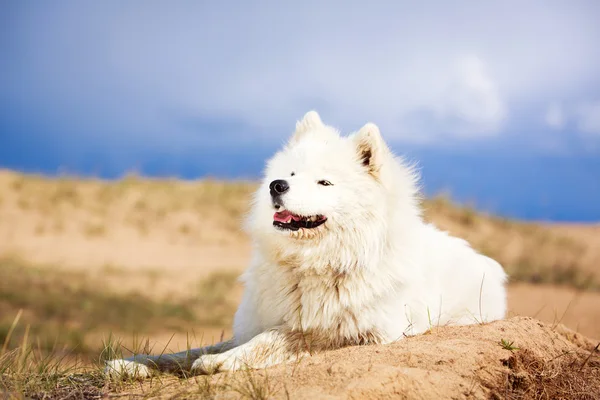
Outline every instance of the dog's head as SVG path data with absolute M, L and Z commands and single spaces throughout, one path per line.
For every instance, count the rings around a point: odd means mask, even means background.
M 333 246 L 344 240 L 369 240 L 386 228 L 390 210 L 400 194 L 413 196 L 412 187 L 411 173 L 405 174 L 405 185 L 398 185 L 399 181 L 393 177 L 400 167 L 381 136 L 377 126 L 370 123 L 349 136 L 343 137 L 333 128 L 324 124 L 316 112 L 310 111 L 296 125 L 296 129 L 286 146 L 268 162 L 263 181 L 255 197 L 254 209 L 250 221 L 250 229 L 261 238 L 294 247 L 308 245 L 307 241 L 327 241 Z

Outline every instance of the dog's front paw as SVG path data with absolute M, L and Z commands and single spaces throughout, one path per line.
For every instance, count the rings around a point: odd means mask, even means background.
M 225 356 L 222 354 L 215 354 L 213 355 L 205 355 L 195 360 L 192 366 L 192 372 L 196 374 L 213 374 L 220 371 L 234 371 L 236 363 L 235 362 L 235 358 L 232 356 Z
M 134 361 L 122 359 L 118 359 L 107 361 L 104 369 L 104 373 L 108 376 L 115 378 L 123 378 L 127 377 L 134 378 L 146 378 L 151 376 L 151 369 L 145 365 L 138 363 Z
M 212 355 L 204 355 L 195 360 L 192 366 L 192 372 L 196 374 L 212 374 L 218 372 L 222 364 Z

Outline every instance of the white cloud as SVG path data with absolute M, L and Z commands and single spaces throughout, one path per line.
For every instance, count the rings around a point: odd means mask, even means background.
M 549 106 L 545 114 L 544 118 L 546 125 L 552 128 L 557 130 L 561 129 L 565 126 L 567 115 L 566 117 L 565 112 L 560 104 L 556 103 L 549 104 Z
M 476 55 L 462 57 L 457 61 L 452 75 L 442 98 L 432 98 L 432 102 L 442 101 L 439 105 L 435 106 L 437 114 L 448 120 L 446 122 L 450 132 L 463 136 L 479 136 L 496 134 L 500 128 L 507 115 L 507 108 L 500 96 L 497 86 L 490 76 L 483 61 Z M 451 124 L 451 120 L 456 121 Z
M 579 131 L 583 133 L 590 134 L 595 134 L 600 135 L 600 101 L 584 103 L 579 106 L 576 111 L 577 126 Z

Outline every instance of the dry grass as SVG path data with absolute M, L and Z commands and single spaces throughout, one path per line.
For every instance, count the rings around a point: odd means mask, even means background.
M 222 374 L 218 376 L 178 377 L 171 375 L 160 375 L 144 381 L 128 378 L 119 380 L 111 379 L 103 374 L 104 360 L 123 357 L 124 352 L 137 354 L 148 352 L 147 342 L 137 342 L 134 348 L 127 348 L 109 338 L 95 361 L 83 361 L 62 349 L 43 350 L 31 343 L 27 333 L 22 337 L 18 346 L 11 349 L 9 343 L 11 337 L 17 331 L 20 312 L 11 325 L 10 333 L 0 351 L 0 398 L 13 399 L 66 399 L 122 397 L 127 398 L 156 398 L 167 392 L 170 399 L 182 398 L 214 398 L 219 394 L 234 393 L 243 398 L 254 399 L 268 399 L 276 391 L 265 372 L 246 370 L 238 374 Z
M 73 214 L 81 215 L 83 222 L 79 228 L 84 234 L 93 237 L 111 234 L 111 229 L 124 225 L 136 231 L 141 235 L 147 234 L 150 230 L 162 230 L 179 231 L 184 235 L 200 237 L 203 230 L 203 218 L 208 216 L 212 220 L 217 220 L 220 226 L 231 232 L 239 231 L 239 219 L 248 206 L 247 200 L 249 195 L 254 188 L 254 184 L 241 182 L 229 183 L 207 180 L 200 182 L 185 182 L 168 179 L 150 179 L 129 175 L 118 181 L 105 181 L 72 177 L 64 177 L 52 179 L 34 175 L 23 175 L 0 170 L 0 192 L 6 194 L 6 201 L 2 201 L 2 207 L 36 215 L 41 220 L 63 221 L 63 227 L 68 225 Z M 194 213 L 199 219 L 185 219 L 187 213 Z
M 175 300 L 153 298 L 152 293 L 136 292 L 122 294 L 110 292 L 100 277 L 91 278 L 83 272 L 67 271 L 54 268 L 38 268 L 13 260 L 0 260 L 0 343 L 6 340 L 9 350 L 18 345 L 17 338 L 25 336 L 24 328 L 27 324 L 28 334 L 35 338 L 41 350 L 49 350 L 63 345 L 79 354 L 89 355 L 97 351 L 97 346 L 90 347 L 90 343 L 101 333 L 113 331 L 129 335 L 133 332 L 148 334 L 164 332 L 185 332 L 191 328 L 226 327 L 230 324 L 235 306 L 229 298 L 236 281 L 236 275 L 229 273 L 217 273 L 195 285 L 198 289 L 189 296 L 183 296 Z M 23 310 L 23 324 L 19 325 L 11 340 L 7 340 L 12 321 L 18 310 Z
M 469 241 L 479 251 L 499 261 L 509 274 L 511 281 L 520 282 L 566 285 L 580 289 L 600 290 L 600 237 L 590 235 L 584 239 L 580 237 L 576 239 L 550 225 L 523 222 L 496 217 L 479 213 L 469 207 L 454 204 L 445 197 L 440 196 L 425 202 L 426 218 L 446 230 Z
M 208 396 L 224 385 L 198 377 L 198 386 L 191 387 L 184 381 L 158 378 L 141 386 L 138 381 L 108 381 L 101 371 L 104 360 L 143 353 L 160 353 L 168 350 L 139 337 L 138 332 L 147 335 L 182 333 L 213 327 L 221 329 L 230 326 L 235 306 L 231 300 L 238 275 L 225 272 L 212 274 L 206 279 L 193 284 L 195 295 L 174 300 L 153 299 L 152 293 L 113 293 L 99 277 L 92 278 L 85 273 L 46 267 L 40 268 L 25 264 L 21 261 L 3 259 L 0 263 L 0 398 L 62 399 L 97 398 L 118 394 L 138 398 L 153 397 L 165 389 L 183 396 Z M 127 270 L 108 265 L 104 272 L 109 275 L 127 274 Z M 106 340 L 101 340 L 108 332 L 112 332 Z M 177 390 L 179 383 L 185 386 Z
M 588 356 L 566 353 L 551 360 L 545 360 L 528 350 L 522 350 L 509 357 L 504 363 L 509 369 L 492 389 L 491 398 L 499 400 L 524 400 L 528 399 L 545 400 L 571 399 L 592 400 L 597 399 L 600 395 L 600 361 L 591 358 L 592 354 Z

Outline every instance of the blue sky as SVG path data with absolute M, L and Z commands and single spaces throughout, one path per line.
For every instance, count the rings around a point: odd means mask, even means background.
M 68 172 L 115 177 L 133 168 L 152 175 L 235 177 L 259 177 L 264 159 L 272 154 L 293 130 L 295 121 L 311 108 L 319 111 L 325 121 L 348 133 L 369 121 L 376 122 L 393 149 L 421 165 L 426 193 L 449 191 L 457 199 L 503 215 L 531 219 L 600 221 L 600 30 L 600 3 L 593 1 L 488 2 L 465 1 L 381 2 L 250 2 L 67 1 L 41 2 L 4 1 L 0 7 L 0 166 L 44 173 Z

